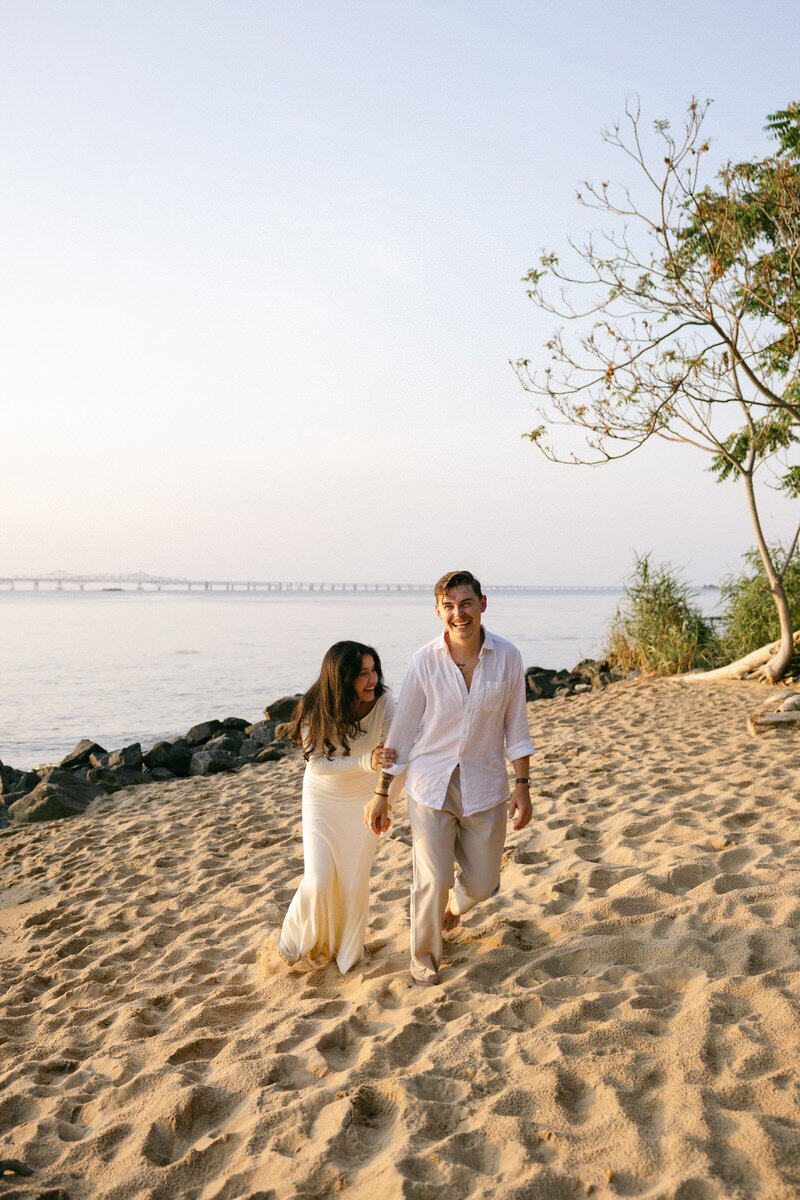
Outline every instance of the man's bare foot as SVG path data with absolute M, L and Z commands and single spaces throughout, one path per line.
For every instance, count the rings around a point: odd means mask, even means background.
M 442 928 L 444 932 L 450 932 L 456 928 L 460 923 L 460 914 L 456 914 L 452 912 L 448 904 L 443 917 Z

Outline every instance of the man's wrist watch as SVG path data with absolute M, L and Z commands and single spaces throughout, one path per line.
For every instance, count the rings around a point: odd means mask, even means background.
M 515 777 L 515 784 L 521 784 L 530 785 L 530 777 Z

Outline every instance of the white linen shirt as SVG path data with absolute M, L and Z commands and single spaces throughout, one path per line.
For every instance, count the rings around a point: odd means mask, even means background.
M 404 679 L 386 744 L 397 751 L 397 763 L 388 771 L 393 774 L 407 768 L 406 791 L 413 800 L 430 808 L 442 809 L 452 771 L 459 765 L 462 803 L 465 814 L 480 813 L 504 801 L 508 795 L 508 779 L 503 754 L 512 762 L 534 752 L 527 719 L 524 673 L 520 652 L 509 642 L 484 630 L 484 639 L 469 690 L 449 651 L 444 633 L 414 653 Z

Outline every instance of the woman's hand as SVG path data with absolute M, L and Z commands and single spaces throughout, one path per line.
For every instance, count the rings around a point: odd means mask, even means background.
M 364 826 L 373 832 L 379 835 L 387 831 L 390 827 L 392 822 L 389 813 L 389 800 L 387 795 L 376 792 L 365 807 L 364 818 Z
M 385 748 L 383 741 L 372 751 L 371 760 L 371 768 L 375 773 L 385 768 L 393 765 L 397 760 L 397 753 L 395 749 Z

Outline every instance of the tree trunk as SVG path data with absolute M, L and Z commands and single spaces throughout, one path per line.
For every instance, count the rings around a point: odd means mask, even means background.
M 679 677 L 686 681 L 693 682 L 698 681 L 702 682 L 720 679 L 731 679 L 760 678 L 760 669 L 769 664 L 774 657 L 779 653 L 782 645 L 782 639 L 771 643 L 752 652 L 746 656 L 728 665 L 707 671 L 699 671 Z M 800 630 L 792 638 L 792 646 L 800 645 Z
M 792 622 L 788 602 L 781 578 L 776 569 L 762 529 L 756 500 L 751 463 L 750 469 L 742 471 L 747 500 L 759 552 L 779 618 L 781 636 L 771 657 L 761 665 L 757 665 L 751 676 L 769 683 L 778 682 L 786 672 L 794 652 L 794 644 Z
M 772 595 L 779 615 L 781 632 L 781 639 L 775 654 L 759 672 L 766 682 L 777 682 L 782 679 L 792 658 L 794 650 L 794 643 L 792 623 L 788 602 L 782 582 L 776 577 L 775 582 L 771 584 Z

